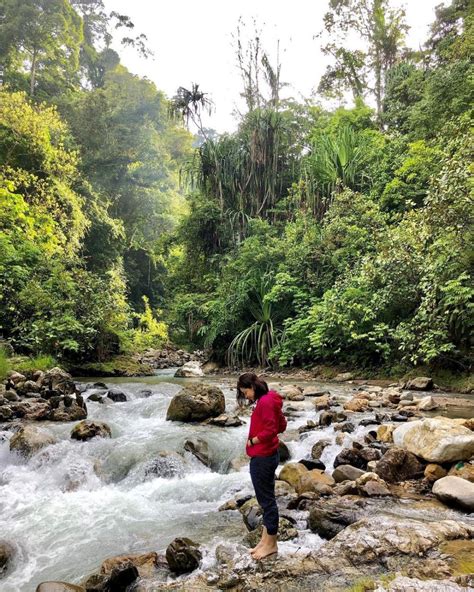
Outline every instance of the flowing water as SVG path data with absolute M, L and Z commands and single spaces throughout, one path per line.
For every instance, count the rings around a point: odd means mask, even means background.
M 9 450 L 10 430 L 0 431 L 0 537 L 15 544 L 17 551 L 14 567 L 1 582 L 1 592 L 30 592 L 43 580 L 61 580 L 77 583 L 85 576 L 97 570 L 104 558 L 120 554 L 163 551 L 176 536 L 187 536 L 204 546 L 204 566 L 212 564 L 213 551 L 219 542 L 240 540 L 246 532 L 239 512 L 217 512 L 218 507 L 242 489 L 252 491 L 247 467 L 229 473 L 229 462 L 244 452 L 248 423 L 238 428 L 223 428 L 166 421 L 166 410 L 172 398 L 189 379 L 173 379 L 171 369 L 155 377 L 135 379 L 108 379 L 106 384 L 118 387 L 126 393 L 128 402 L 101 404 L 88 401 L 88 418 L 106 422 L 112 429 L 112 439 L 95 439 L 84 443 L 69 439 L 73 423 L 43 422 L 37 425 L 52 432 L 59 441 L 26 460 Z M 333 427 L 306 433 L 301 439 L 287 442 L 293 459 L 309 458 L 312 445 L 320 439 L 330 439 L 332 444 L 325 449 L 321 458 L 329 470 L 341 447 L 334 443 L 335 435 Z M 317 418 L 311 399 L 301 403 L 285 402 L 292 407 L 288 432 Z M 208 442 L 212 468 L 207 468 L 182 447 L 189 437 L 201 437 Z M 281 544 L 281 553 L 318 547 L 322 541 L 308 531 L 303 531 L 296 541 Z M 230 380 L 205 377 L 204 381 L 217 383 L 225 393 L 227 410 L 233 410 L 235 397 Z M 350 385 L 321 385 L 340 397 L 348 397 L 355 388 Z M 370 430 L 368 426 L 346 435 L 346 444 Z M 162 457 L 162 452 L 181 453 Z

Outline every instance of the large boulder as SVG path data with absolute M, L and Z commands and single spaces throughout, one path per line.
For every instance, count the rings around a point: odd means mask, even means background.
M 402 448 L 391 447 L 377 463 L 374 472 L 387 482 L 396 483 L 410 479 L 421 477 L 424 471 L 424 466 L 414 454 Z
M 357 468 L 362 469 L 366 469 L 367 465 L 367 461 L 361 456 L 359 450 L 352 448 L 343 448 L 339 454 L 336 457 L 334 461 L 334 466 L 335 468 L 341 465 L 350 465 Z
M 198 567 L 202 558 L 202 554 L 198 545 L 191 540 L 183 537 L 174 539 L 170 545 L 166 548 L 166 559 L 171 571 L 177 574 L 189 573 Z
M 321 470 L 313 469 L 301 475 L 296 486 L 296 492 L 300 495 L 306 492 L 310 492 L 329 493 L 328 487 L 335 485 L 335 481 L 332 477 Z
M 91 421 L 83 420 L 73 428 L 71 432 L 71 438 L 80 441 L 85 441 L 96 437 L 107 438 L 111 438 L 112 435 L 110 427 L 105 423 L 100 421 Z
M 176 371 L 174 377 L 187 377 L 191 378 L 196 377 L 200 377 L 205 376 L 200 363 L 200 362 L 196 361 L 188 361 Z
M 131 555 L 122 555 L 109 558 L 103 561 L 99 573 L 109 575 L 118 568 L 123 568 L 131 565 L 137 568 L 139 576 L 144 578 L 152 576 L 154 574 L 156 567 L 160 561 L 160 556 L 155 552 L 148 552 L 150 553 Z
M 127 402 L 127 397 L 125 393 L 120 389 L 116 388 L 112 388 L 108 390 L 107 394 L 107 398 L 108 398 L 115 403 L 122 402 Z
M 436 497 L 448 505 L 451 505 L 461 509 L 467 512 L 474 512 L 474 484 L 462 478 L 454 476 L 446 476 L 436 481 L 433 486 L 432 490 Z
M 174 396 L 168 408 L 166 420 L 188 422 L 199 421 L 218 416 L 225 412 L 225 400 L 224 395 L 220 389 L 214 386 L 202 384 L 193 384 L 185 387 Z
M 401 425 L 393 431 L 393 440 L 396 446 L 403 448 L 407 450 L 429 462 L 438 463 L 451 462 L 470 459 L 474 454 L 474 432 L 450 419 L 442 417 L 426 418 Z
M 423 391 L 433 390 L 434 384 L 432 378 L 428 377 L 418 377 L 411 380 L 407 383 L 406 388 L 410 390 Z
M 13 435 L 10 441 L 10 450 L 15 451 L 26 457 L 30 457 L 31 456 L 43 448 L 57 442 L 56 438 L 51 434 L 43 429 L 27 425 L 26 425 Z
M 52 410 L 47 418 L 51 421 L 57 421 L 61 422 L 70 421 L 80 421 L 87 418 L 87 409 L 85 404 L 81 404 L 76 400 L 68 396 L 66 396 L 56 401 L 53 398 L 50 402 Z
M 304 398 L 303 390 L 299 387 L 295 385 L 287 385 L 279 390 L 281 396 L 285 399 L 292 401 L 303 401 L 305 397 Z

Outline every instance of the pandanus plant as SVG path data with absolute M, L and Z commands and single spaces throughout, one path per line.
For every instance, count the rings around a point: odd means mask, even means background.
M 282 332 L 278 325 L 281 318 L 281 310 L 277 311 L 274 305 L 267 297 L 272 285 L 271 278 L 263 277 L 257 287 L 250 296 L 248 310 L 255 320 L 251 325 L 237 334 L 232 341 L 227 351 L 227 362 L 229 366 L 234 367 L 257 361 L 260 367 L 267 367 L 270 363 L 269 355 L 271 351 L 281 340 Z

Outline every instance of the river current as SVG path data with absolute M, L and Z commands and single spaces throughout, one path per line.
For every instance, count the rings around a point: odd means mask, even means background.
M 230 461 L 243 453 L 249 422 L 240 427 L 224 428 L 166 421 L 166 412 L 171 399 L 189 379 L 175 379 L 165 373 L 158 376 L 138 379 L 104 379 L 107 385 L 118 387 L 127 395 L 127 402 L 102 404 L 88 401 L 88 418 L 106 422 L 112 430 L 112 439 L 97 438 L 87 442 L 79 442 L 69 438 L 74 423 L 42 422 L 38 424 L 55 435 L 59 442 L 42 450 L 27 460 L 9 450 L 10 430 L 0 431 L 0 539 L 8 540 L 18 548 L 14 568 L 1 583 L 1 592 L 32 592 L 41 581 L 58 580 L 77 583 L 97 569 L 106 557 L 127 553 L 163 552 L 174 537 L 187 536 L 202 545 L 204 551 L 203 568 L 212 564 L 215 547 L 223 541 L 240 541 L 246 532 L 240 515 L 237 511 L 219 512 L 217 508 L 241 489 L 252 491 L 247 465 L 239 471 L 229 471 Z M 293 460 L 309 458 L 312 445 L 320 439 L 330 439 L 333 443 L 324 450 L 321 458 L 330 472 L 335 457 L 342 448 L 334 443 L 335 435 L 333 427 L 306 433 L 302 438 L 287 442 Z M 311 400 L 300 403 L 284 402 L 294 409 L 289 418 L 288 433 L 318 417 Z M 199 437 L 207 441 L 213 468 L 207 468 L 182 447 L 189 437 Z M 318 536 L 303 530 L 297 540 L 281 544 L 281 553 L 313 549 L 322 543 Z M 182 453 L 182 460 L 174 454 L 169 458 L 171 474 L 160 476 L 150 470 L 155 459 L 163 452 Z M 203 381 L 218 384 L 225 394 L 227 412 L 235 407 L 235 391 L 230 380 L 206 377 Z M 354 385 L 322 385 L 334 394 L 348 398 L 353 391 Z M 346 444 L 372 428 L 359 426 L 354 433 L 346 435 Z M 95 382 L 89 378 L 79 382 Z

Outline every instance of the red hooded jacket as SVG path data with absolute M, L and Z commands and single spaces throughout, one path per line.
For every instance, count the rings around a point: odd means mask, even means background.
M 251 457 L 258 456 L 271 456 L 277 451 L 279 444 L 278 434 L 284 432 L 288 423 L 282 412 L 282 408 L 283 404 L 282 399 L 276 391 L 271 390 L 259 398 L 251 417 L 248 439 L 258 436 L 259 442 L 252 446 L 246 446 L 246 454 Z

